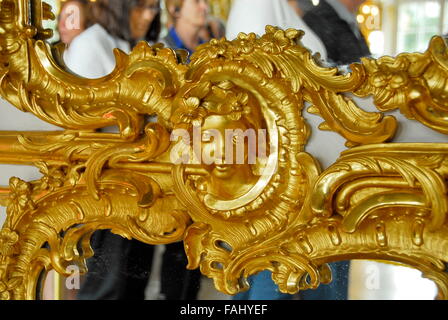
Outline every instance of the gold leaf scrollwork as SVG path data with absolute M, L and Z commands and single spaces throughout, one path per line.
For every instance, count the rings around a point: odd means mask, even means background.
M 383 57 L 376 60 L 365 58 L 361 61 L 366 71 L 366 80 L 354 93 L 360 96 L 373 95 L 377 108 L 382 111 L 398 109 L 409 119 L 414 119 L 435 130 L 447 135 L 447 102 L 445 97 L 446 85 L 446 74 L 447 58 L 445 41 L 439 37 L 434 37 L 431 41 L 428 50 L 424 53 L 404 53 L 395 58 L 389 57 Z
M 400 156 L 400 150 L 406 150 L 408 146 L 396 144 L 393 150 L 384 146 L 371 146 L 363 148 L 357 153 L 353 151 L 347 153 L 336 163 L 324 172 L 316 184 L 313 200 L 313 210 L 317 215 L 325 216 L 333 211 L 332 207 L 335 205 L 338 213 L 344 217 L 344 225 L 347 231 L 353 232 L 362 220 L 369 214 L 383 208 L 399 207 L 420 208 L 419 214 L 427 213 L 430 217 L 429 228 L 434 230 L 442 227 L 446 220 L 447 207 L 445 177 L 438 172 L 446 162 L 446 156 L 443 152 L 443 146 L 435 145 L 431 148 L 423 145 L 415 144 L 406 157 Z M 338 194 L 334 204 L 331 198 L 337 190 Z
M 427 52 L 364 60 L 350 66 L 350 73 L 343 74 L 335 68 L 327 68 L 300 43 L 303 32 L 267 26 L 265 35 L 241 34 L 234 40 L 213 40 L 200 46 L 186 65 L 185 54 L 157 45 L 138 44 L 129 55 L 116 51 L 116 69 L 109 75 L 99 79 L 82 79 L 68 72 L 65 67 L 56 63 L 52 47 L 43 41 L 50 33 L 42 28 L 42 19 L 52 18 L 48 6 L 39 0 L 2 0 L 0 4 L 0 94 L 14 106 L 66 130 L 49 132 L 0 132 L 0 162 L 36 166 L 43 175 L 39 180 L 29 182 L 11 178 L 9 187 L 0 188 L 0 201 L 8 204 L 6 221 L 0 233 L 0 299 L 36 299 L 38 278 L 51 269 L 68 276 L 67 266 L 74 264 L 87 273 L 85 260 L 93 255 L 89 239 L 95 230 L 108 229 L 117 234 L 151 244 L 164 244 L 183 240 L 188 258 L 188 268 L 199 268 L 203 274 L 213 279 L 217 289 L 232 295 L 248 288 L 247 277 L 268 269 L 282 292 L 292 293 L 330 282 L 332 277 L 328 263 L 355 258 L 394 261 L 419 269 L 439 286 L 439 298 L 448 298 L 447 253 L 448 230 L 446 218 L 448 207 L 446 180 L 448 176 L 447 147 L 445 143 L 392 143 L 398 124 L 397 119 L 383 112 L 398 109 L 406 116 L 442 133 L 448 134 L 446 110 L 447 49 L 443 38 L 434 37 Z M 213 151 L 216 146 L 206 128 L 224 132 L 230 125 L 242 131 L 252 128 L 256 142 L 265 140 L 264 153 L 252 163 L 225 164 L 193 162 L 199 155 L 192 145 L 171 140 L 174 130 L 181 129 L 192 135 L 198 125 L 201 142 Z M 349 147 L 334 164 L 322 172 L 316 158 L 304 151 L 310 135 L 318 132 L 307 124 L 302 114 L 307 103 L 309 112 L 320 116 L 324 120 L 319 129 L 337 132 Z M 372 96 L 379 112 L 365 112 L 351 96 Z M 186 149 L 186 163 L 174 163 L 169 157 Z M 95 131 L 108 125 L 117 125 L 118 133 Z M 146 118 L 157 114 L 157 123 L 148 123 Z M 249 136 L 244 136 L 242 145 L 249 145 Z M 232 143 L 241 139 L 232 136 Z

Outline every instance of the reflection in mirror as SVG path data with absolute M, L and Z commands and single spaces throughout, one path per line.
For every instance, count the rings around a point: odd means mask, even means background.
M 447 18 L 446 1 L 416 1 L 406 0 L 400 1 L 368 0 L 366 1 L 353 1 L 358 4 L 357 9 L 353 12 L 354 20 L 349 23 L 357 22 L 360 30 L 369 45 L 371 54 L 375 57 L 386 55 L 395 56 L 402 52 L 423 52 L 427 47 L 429 41 L 433 36 L 446 34 Z M 231 0 L 222 0 L 209 3 L 213 18 L 217 17 L 227 25 L 227 37 L 232 40 L 239 31 L 247 32 L 252 31 L 263 34 L 265 24 L 276 24 L 274 18 L 270 18 L 265 21 L 260 20 L 263 15 L 258 14 L 253 10 L 260 10 L 264 12 L 262 3 L 258 8 L 252 8 L 248 11 L 237 10 L 246 1 L 250 6 L 250 1 L 244 0 L 233 1 L 234 11 L 244 11 L 244 19 L 239 19 L 238 23 L 232 23 L 232 16 L 238 14 L 231 12 L 229 21 L 227 19 L 231 6 Z M 321 52 L 322 57 L 326 56 L 326 50 L 320 42 L 328 43 L 321 38 L 315 41 L 315 45 L 307 40 L 309 37 L 315 38 L 316 31 L 309 28 L 312 24 L 309 12 L 314 13 L 318 4 L 329 2 L 332 6 L 336 1 L 294 0 L 285 0 L 291 7 L 287 20 L 284 16 L 283 21 L 289 22 L 282 27 L 295 27 L 307 31 L 302 42 L 314 52 Z M 167 28 L 172 22 L 172 18 L 166 13 L 165 0 L 161 0 L 162 13 L 161 39 L 166 33 Z M 58 29 L 58 20 L 52 21 L 44 21 L 44 27 L 52 29 L 54 33 L 49 42 L 54 44 L 60 40 Z M 60 14 L 62 4 L 68 2 L 59 0 L 46 0 L 52 6 L 52 10 L 56 17 Z M 68 26 L 74 26 L 79 25 L 75 18 L 78 14 L 72 14 L 68 22 Z M 305 22 L 291 24 L 291 13 L 301 18 Z M 260 0 L 260 2 L 271 2 L 271 0 Z M 272 1 L 276 5 L 283 1 Z M 420 16 L 419 12 L 426 13 Z M 307 19 L 310 26 L 306 25 Z M 342 44 L 342 40 L 337 44 Z M 248 25 L 247 29 L 244 24 Z
M 363 260 L 353 260 L 351 263 L 349 293 L 349 299 L 354 300 L 434 300 L 437 296 L 437 288 L 434 282 L 428 279 L 422 277 L 422 272 L 402 265 Z
M 68 48 L 73 40 L 78 36 L 89 26 L 88 15 L 88 0 L 67 0 L 62 3 L 59 12 L 57 20 L 57 32 L 59 36 L 59 41 L 65 45 Z
M 336 285 L 324 285 L 316 290 L 307 290 L 294 295 L 279 295 L 277 287 L 272 287 L 271 299 L 277 297 L 286 300 L 297 300 L 324 299 L 330 298 L 340 300 L 343 296 L 350 300 L 434 300 L 437 296 L 437 286 L 430 280 L 422 277 L 421 271 L 400 264 L 366 260 L 351 260 L 347 289 Z M 72 276 L 65 277 L 58 274 L 53 270 L 42 273 L 37 286 L 37 298 L 44 300 L 78 300 L 77 296 L 86 276 L 79 274 L 79 269 L 75 266 L 68 266 Z M 231 296 L 220 293 L 215 289 L 211 280 L 203 277 L 201 281 L 201 289 L 198 296 L 198 300 L 226 300 L 246 298 L 252 298 L 270 295 L 265 291 L 269 286 L 262 287 L 258 286 L 250 290 L 259 290 L 250 294 L 244 292 L 236 296 Z M 155 300 L 160 299 L 160 279 L 161 255 L 164 250 L 164 246 L 157 246 L 155 259 L 152 266 L 152 273 L 145 290 L 145 300 Z M 345 272 L 339 275 L 337 269 L 333 268 L 333 278 L 346 277 Z
M 115 66 L 115 58 L 113 50 L 117 48 L 128 54 L 136 43 L 143 40 L 151 44 L 155 43 L 159 38 L 161 27 L 161 16 L 159 0 L 134 0 L 130 1 L 112 0 L 100 0 L 96 1 L 82 0 L 67 0 L 63 1 L 53 0 L 51 4 L 53 14 L 57 17 L 55 21 L 46 21 L 45 26 L 53 30 L 53 37 L 48 41 L 53 44 L 58 44 L 58 52 L 65 48 L 61 63 L 67 66 L 70 71 L 82 77 L 89 78 L 100 78 L 112 72 Z M 59 62 L 62 57 L 56 57 Z
M 47 272 L 43 271 L 38 281 L 36 298 L 42 300 L 79 300 L 79 292 L 85 282 L 87 274 L 79 274 L 79 268 L 73 265 L 69 265 L 67 269 L 71 276 L 64 277 L 53 270 Z M 156 300 L 161 299 L 160 293 L 161 287 L 161 270 L 162 256 L 165 248 L 162 244 L 155 247 L 154 259 L 150 271 L 150 276 L 145 289 L 145 300 Z M 216 290 L 211 279 L 205 277 L 201 277 L 201 282 L 197 300 L 230 300 L 231 296 L 226 295 Z
M 41 275 L 36 289 L 37 289 L 36 299 L 41 300 L 77 300 L 76 297 L 82 282 L 82 277 L 79 273 L 77 268 L 73 266 L 73 268 L 68 268 L 73 272 L 71 276 L 67 277 L 63 277 L 53 270 L 47 272 L 43 272 Z
M 417 270 L 401 264 L 388 262 L 387 263 L 367 260 L 352 260 L 349 262 L 341 262 L 329 264 L 332 271 L 332 282 L 328 284 L 322 284 L 316 289 L 305 290 L 293 295 L 283 294 L 278 291 L 278 287 L 272 283 L 270 272 L 263 271 L 250 279 L 251 287 L 249 291 L 241 293 L 231 299 L 245 300 L 247 299 L 262 300 L 266 299 L 289 300 L 407 300 L 434 300 L 437 296 L 438 291 L 434 282 L 428 279 L 422 277 L 422 273 Z

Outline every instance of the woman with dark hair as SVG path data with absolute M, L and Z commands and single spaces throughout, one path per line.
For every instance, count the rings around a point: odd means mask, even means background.
M 89 4 L 88 11 L 92 25 L 76 37 L 68 48 L 64 56 L 65 63 L 70 70 L 79 75 L 88 78 L 100 78 L 112 72 L 116 64 L 113 49 L 117 48 L 128 53 L 137 42 L 143 40 L 151 42 L 157 41 L 160 30 L 160 6 L 158 0 L 97 0 Z M 145 296 L 145 289 L 148 282 L 151 269 L 154 246 L 144 244 L 136 240 L 128 240 L 107 230 L 95 231 L 91 239 L 91 245 L 95 255 L 87 260 L 88 272 L 76 298 L 84 300 L 104 300 L 133 299 L 143 300 Z
M 160 6 L 158 0 L 130 0 L 126 1 L 120 0 L 99 0 L 90 4 L 91 19 L 102 26 L 108 33 L 114 37 L 122 39 L 134 44 L 138 41 L 143 40 L 151 42 L 157 41 L 161 27 L 160 16 Z
M 64 61 L 69 69 L 79 75 L 88 78 L 100 78 L 110 73 L 115 68 L 115 60 L 112 49 L 117 48 L 127 52 L 139 41 L 144 40 L 152 43 L 157 41 L 161 27 L 160 16 L 160 7 L 159 0 L 98 0 L 95 2 L 90 2 L 88 8 L 89 20 L 92 25 L 74 39 L 64 56 Z

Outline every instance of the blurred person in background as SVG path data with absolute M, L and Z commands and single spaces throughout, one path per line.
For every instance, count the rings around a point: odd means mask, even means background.
M 298 0 L 288 0 L 288 4 L 292 7 L 297 14 L 298 16 L 303 17 L 304 13 L 300 5 Z
M 259 36 L 265 35 L 265 29 L 267 25 L 275 26 L 285 30 L 291 28 L 305 31 L 305 33 L 301 40 L 303 45 L 314 53 L 319 52 L 322 59 L 326 60 L 326 50 L 324 45 L 316 35 L 305 23 L 301 18 L 288 4 L 288 0 L 234 0 L 230 12 L 228 20 L 226 24 L 226 35 L 227 39 L 231 40 L 235 39 L 240 32 L 249 33 L 253 32 Z
M 140 40 L 151 42 L 157 41 L 160 30 L 160 8 L 158 0 L 98 0 L 89 4 L 88 10 L 90 17 L 91 26 L 74 37 L 64 56 L 64 60 L 68 68 L 73 72 L 85 78 L 98 78 L 108 75 L 115 67 L 116 63 L 113 51 L 116 47 L 129 54 L 132 47 Z M 91 245 L 95 255 L 87 260 L 88 272 L 82 284 L 77 298 L 84 300 L 106 300 L 129 299 L 143 300 L 145 296 L 145 289 L 149 279 L 152 263 L 154 247 L 135 240 L 128 240 L 107 230 L 99 230 L 94 233 L 91 239 Z
M 208 19 L 208 0 L 165 0 L 167 9 L 172 21 L 172 26 L 169 28 L 167 36 L 162 41 L 169 47 L 173 49 L 183 49 L 192 54 L 197 46 L 205 42 L 200 36 L 202 30 L 207 27 Z
M 212 39 L 220 39 L 225 36 L 225 23 L 220 19 L 216 17 L 210 16 L 209 16 L 206 24 L 201 30 L 199 35 L 201 40 L 205 41 L 206 42 L 210 41 Z
M 88 20 L 87 9 L 89 2 L 88 0 L 69 0 L 62 3 L 60 13 L 58 17 L 58 22 L 57 26 L 61 42 L 65 44 L 68 47 L 74 38 L 83 32 L 90 24 Z
M 325 46 L 328 54 L 328 59 L 336 65 L 346 65 L 355 62 L 359 62 L 361 57 L 370 56 L 370 51 L 366 41 L 360 30 L 356 17 L 359 8 L 365 0 L 320 0 L 318 5 L 305 12 L 303 19 L 307 24 L 317 35 L 321 40 Z
M 292 5 L 301 17 L 303 17 L 305 13 L 315 7 L 315 5 L 314 3 L 318 4 L 319 2 L 320 1 L 304 0 L 288 0 L 290 5 Z
M 129 54 L 132 47 L 139 41 L 144 40 L 150 43 L 155 43 L 158 39 L 161 27 L 160 16 L 160 6 L 158 0 L 130 0 L 126 1 L 116 0 L 98 0 L 95 2 L 90 2 L 88 9 L 90 18 L 88 19 L 91 26 L 75 37 L 64 56 L 64 60 L 69 69 L 81 76 L 88 78 L 99 78 L 111 73 L 115 66 L 115 58 L 113 54 L 113 49 L 117 48 Z

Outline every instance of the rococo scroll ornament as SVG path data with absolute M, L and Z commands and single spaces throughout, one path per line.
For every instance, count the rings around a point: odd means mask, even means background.
M 7 206 L 7 219 L 0 233 L 0 298 L 5 299 L 33 299 L 40 296 L 39 278 L 51 269 L 67 275 L 67 265 L 77 265 L 86 273 L 86 259 L 93 255 L 89 238 L 95 230 L 103 229 L 150 244 L 163 244 L 183 240 L 191 268 L 199 268 L 203 274 L 213 279 L 218 290 L 232 295 L 248 288 L 247 277 L 262 270 L 270 270 L 281 291 L 292 293 L 330 282 L 332 275 L 327 263 L 347 259 L 375 259 L 397 262 L 417 268 L 438 285 L 440 298 L 448 299 L 448 237 L 447 214 L 448 143 L 391 143 L 398 126 L 397 119 L 383 112 L 398 109 L 407 117 L 443 134 L 447 133 L 446 101 L 447 49 L 442 38 L 434 38 L 425 54 L 402 54 L 395 58 L 363 59 L 362 63 L 351 65 L 351 73 L 342 74 L 335 68 L 327 68 L 300 43 L 302 31 L 266 27 L 266 35 L 242 34 L 234 41 L 223 39 L 201 45 L 187 65 L 182 55 L 160 45 L 150 46 L 140 42 L 129 55 L 116 51 L 117 68 L 109 75 L 99 79 L 84 79 L 70 73 L 58 60 L 57 50 L 43 41 L 50 33 L 42 28 L 41 20 L 52 18 L 49 6 L 37 0 L 1 0 L 0 5 L 0 94 L 14 106 L 65 130 L 49 132 L 0 132 L 0 163 L 35 165 L 42 172 L 42 179 L 27 182 L 13 176 L 9 186 L 1 189 L 1 202 Z M 318 129 L 334 131 L 343 137 L 348 148 L 333 165 L 322 172 L 319 162 L 305 150 L 310 135 L 317 132 L 302 116 L 304 108 L 324 119 Z M 367 112 L 357 105 L 350 95 L 373 96 L 378 112 Z M 100 128 L 112 125 L 118 126 L 118 133 L 98 132 Z M 157 122 L 147 121 L 149 115 L 157 115 Z

